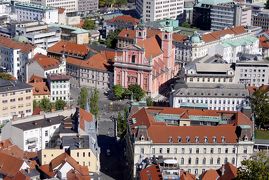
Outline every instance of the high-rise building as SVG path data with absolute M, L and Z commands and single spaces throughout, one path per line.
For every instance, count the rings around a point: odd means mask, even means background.
M 181 19 L 183 16 L 184 4 L 184 0 L 165 0 L 167 1 L 159 0 L 137 0 L 136 3 L 136 9 L 137 13 L 141 15 L 143 20 L 146 21 L 153 21 L 160 20 L 165 18 L 176 19 Z
M 252 16 L 252 25 L 255 26 L 259 26 L 263 28 L 263 30 L 268 30 L 269 28 L 269 10 L 265 9 L 257 13 Z
M 59 8 L 64 8 L 68 14 L 69 11 L 70 12 L 76 12 L 78 9 L 78 0 L 59 0 L 55 1 L 47 0 L 31 0 L 31 3 L 38 4 L 45 6 L 47 6 Z

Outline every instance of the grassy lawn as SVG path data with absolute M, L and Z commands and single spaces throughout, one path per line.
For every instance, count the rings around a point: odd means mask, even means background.
M 255 135 L 256 139 L 269 139 L 269 131 L 259 130 L 255 130 Z

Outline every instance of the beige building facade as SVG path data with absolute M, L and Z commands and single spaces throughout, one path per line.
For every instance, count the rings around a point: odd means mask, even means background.
M 10 120 L 15 116 L 20 117 L 28 116 L 32 115 L 33 109 L 33 95 L 32 86 L 29 85 L 25 83 L 23 83 L 19 81 L 12 81 L 14 80 L 9 81 L 1 79 L 0 80 L 0 112 L 1 116 L 0 119 L 0 123 L 2 123 L 6 122 Z

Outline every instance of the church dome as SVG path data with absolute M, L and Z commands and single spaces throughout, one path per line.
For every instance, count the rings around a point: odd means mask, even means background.
M 200 43 L 201 41 L 201 39 L 198 33 L 196 32 L 194 32 L 194 33 L 191 37 L 190 39 L 192 43 Z
M 29 41 L 26 37 L 22 36 L 16 36 L 15 35 L 14 40 L 20 42 L 28 43 Z

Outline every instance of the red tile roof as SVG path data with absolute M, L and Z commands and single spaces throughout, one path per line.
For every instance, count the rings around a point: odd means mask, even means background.
M 150 180 L 148 179 L 156 180 L 160 180 L 162 179 L 162 175 L 161 173 L 158 165 L 150 165 L 150 166 L 140 171 L 140 180 Z
M 184 172 L 186 171 L 182 172 L 180 176 L 180 180 L 196 180 L 196 176 L 192 174 L 191 174 L 188 172 Z
M 173 41 L 177 42 L 181 42 L 185 41 L 188 37 L 184 35 L 177 33 L 173 33 Z
M 118 16 L 113 18 L 109 20 L 107 20 L 107 22 L 112 23 L 132 23 L 133 26 L 137 25 L 139 22 L 139 20 L 135 18 L 131 17 L 133 16 L 127 15 L 121 15 L 123 16 Z
M 190 139 L 190 143 L 196 143 L 195 138 L 199 136 L 199 143 L 204 143 L 204 138 L 207 137 L 208 139 L 208 143 L 213 143 L 213 137 L 216 137 L 216 142 L 222 142 L 222 137 L 225 137 L 225 143 L 236 143 L 238 138 L 236 132 L 236 125 L 248 125 L 252 127 L 251 121 L 248 117 L 241 112 L 229 112 L 213 110 L 201 110 L 180 108 L 160 107 L 155 107 L 151 108 L 142 108 L 130 118 L 134 118 L 136 122 L 131 126 L 135 133 L 135 126 L 145 125 L 147 128 L 149 136 L 152 141 L 156 143 L 167 143 L 170 137 L 173 142 L 177 142 L 179 135 L 182 139 L 182 144 L 187 142 L 186 138 L 189 137 Z M 154 119 L 155 114 L 176 114 L 180 117 L 197 116 L 209 116 L 216 117 L 225 116 L 230 117 L 235 120 L 229 122 L 231 123 L 226 125 L 210 126 L 170 126 L 163 122 L 158 122 Z
M 23 43 L 19 42 L 7 37 L 1 36 L 0 37 L 0 46 L 6 47 L 12 49 L 20 49 L 22 52 L 27 53 L 31 52 L 35 47 L 35 46 L 28 43 Z
M 70 78 L 70 76 L 63 74 L 49 74 L 48 77 L 50 80 L 55 80 L 53 81 L 62 80 L 69 80 Z
M 147 59 L 153 58 L 162 54 L 163 52 L 156 38 L 157 37 L 151 37 L 149 38 L 148 38 L 144 40 L 139 42 L 137 45 L 145 49 L 145 55 Z
M 206 171 L 202 174 L 202 178 L 200 179 L 205 180 L 215 180 L 219 178 L 219 175 L 217 171 L 212 169 L 210 169 Z
M 118 35 L 118 37 L 132 39 L 134 40 L 136 36 L 135 30 L 123 29 Z
M 76 171 L 82 176 L 86 176 L 86 178 L 89 174 L 89 171 L 87 166 L 82 166 L 77 163 L 75 159 L 74 159 L 66 153 L 64 153 L 51 160 L 51 162 L 49 164 L 40 166 L 40 170 L 49 176 L 52 177 L 55 175 L 55 171 L 58 166 L 58 168 L 62 167 L 59 165 L 64 165 L 62 164 L 67 163 Z
M 27 83 L 30 84 L 32 87 L 33 85 L 33 95 L 50 95 L 50 92 L 48 87 L 45 82 L 37 82 L 33 83 Z
M 40 82 L 44 82 L 44 78 L 40 76 L 38 76 L 34 74 L 30 77 L 29 83 Z
M 86 60 L 82 60 L 75 58 L 69 57 L 66 59 L 67 63 L 73 65 L 81 67 L 88 69 L 93 69 L 103 71 L 107 71 L 109 66 L 110 66 L 109 62 L 111 61 L 112 63 L 114 60 L 114 58 L 116 54 L 114 51 L 103 51 L 100 53 L 98 53 L 92 56 L 88 59 Z
M 20 159 L 9 155 L 2 152 L 0 152 L 0 174 L 2 174 L 9 177 L 14 177 L 19 171 L 22 166 L 24 162 L 24 161 Z
M 237 177 L 237 173 L 238 169 L 232 164 L 231 163 L 227 163 L 222 166 L 224 166 L 223 170 L 222 168 L 218 169 L 221 171 L 224 170 L 223 175 L 221 175 L 220 180 L 224 180 L 235 179 Z
M 48 70 L 58 68 L 60 63 L 57 59 L 49 57 L 45 55 L 40 54 L 36 54 L 33 59 L 34 60 L 45 70 Z
M 50 52 L 58 54 L 62 54 L 63 52 L 67 54 L 74 54 L 80 56 L 86 56 L 90 50 L 88 46 L 86 45 L 77 44 L 72 42 L 66 41 L 60 41 L 51 47 L 49 47 L 47 51 Z
M 268 40 L 265 36 L 261 36 L 259 39 L 260 47 L 267 49 L 269 49 L 269 38 Z
M 79 111 L 80 117 L 80 121 L 79 125 L 80 123 L 80 128 L 84 130 L 85 130 L 85 121 L 89 122 L 93 120 L 93 115 L 89 112 L 85 111 L 84 109 L 80 108 Z
M 221 30 L 212 32 L 207 34 L 202 35 L 202 36 L 203 41 L 207 42 L 205 43 L 218 40 L 222 37 L 228 34 L 236 34 L 234 35 L 242 34 L 247 32 L 244 27 L 245 26 L 238 26 L 233 28 Z
M 80 174 L 76 171 L 74 170 L 70 170 L 67 174 L 67 179 L 70 180 L 87 180 L 91 179 L 89 175 L 86 175 L 84 176 Z

